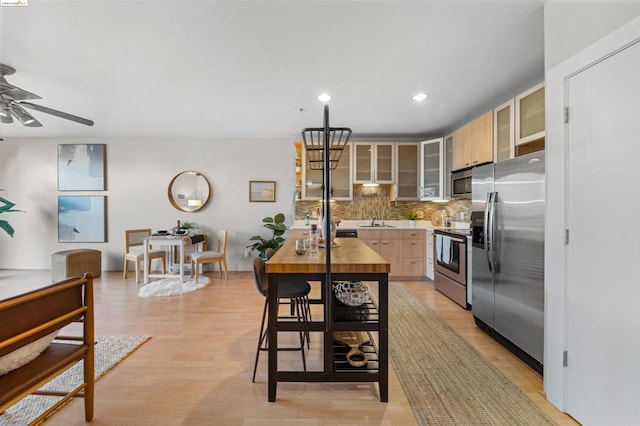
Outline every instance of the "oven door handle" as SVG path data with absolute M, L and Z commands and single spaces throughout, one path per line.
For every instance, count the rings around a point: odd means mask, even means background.
M 488 192 L 487 195 L 487 199 L 484 214 L 484 248 L 488 264 L 489 271 L 493 273 L 492 261 L 491 250 L 492 226 L 492 219 L 493 196 L 494 192 Z
M 450 239 L 452 242 L 463 243 L 463 244 L 467 242 L 464 240 L 453 238 L 450 237 Z

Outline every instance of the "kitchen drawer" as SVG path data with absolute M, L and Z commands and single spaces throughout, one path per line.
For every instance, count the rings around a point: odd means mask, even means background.
M 403 231 L 401 230 L 383 229 L 385 230 L 378 230 L 379 234 L 378 235 L 380 239 L 393 240 L 398 240 L 403 238 Z
M 420 257 L 424 259 L 426 257 L 425 254 L 426 248 L 424 240 L 402 240 L 402 256 L 406 258 Z
M 416 257 L 414 258 L 404 258 L 402 261 L 402 275 L 409 276 L 423 277 L 426 275 L 425 266 L 425 262 L 424 257 L 420 258 Z
M 426 232 L 421 230 L 402 230 L 402 238 L 406 240 L 408 240 L 412 239 L 424 241 Z
M 308 230 L 306 229 L 291 229 L 290 232 L 290 238 L 293 239 L 304 239 L 308 237 Z

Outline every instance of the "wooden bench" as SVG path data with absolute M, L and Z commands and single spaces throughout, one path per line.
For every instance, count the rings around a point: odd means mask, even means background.
M 0 357 L 8 354 L 54 332 L 59 330 L 73 322 L 82 322 L 82 332 L 77 336 L 65 336 L 64 340 L 76 340 L 76 342 L 53 342 L 34 360 L 0 377 L 0 413 L 30 394 L 53 395 L 63 398 L 37 418 L 30 424 L 36 424 L 49 416 L 70 399 L 74 397 L 84 397 L 85 421 L 91 421 L 93 417 L 94 391 L 94 343 L 93 276 L 89 273 L 82 278 L 73 278 L 43 287 L 39 289 L 0 301 Z M 80 360 L 84 360 L 83 382 L 70 392 L 38 392 L 41 386 L 71 367 Z

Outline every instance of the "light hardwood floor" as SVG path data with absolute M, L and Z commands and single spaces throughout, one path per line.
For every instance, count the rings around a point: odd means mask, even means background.
M 202 290 L 177 297 L 159 298 L 138 298 L 135 278 L 122 279 L 121 272 L 107 272 L 95 281 L 96 335 L 145 334 L 152 338 L 96 383 L 95 414 L 93 425 L 333 425 L 340 424 L 413 425 L 417 424 L 405 395 L 392 369 L 390 373 L 389 403 L 379 403 L 376 383 L 278 383 L 277 403 L 268 403 L 266 396 L 266 353 L 261 354 L 256 383 L 250 382 L 264 298 L 256 291 L 250 272 L 231 272 L 228 281 L 221 280 L 217 273 L 207 273 L 213 282 Z M 462 309 L 425 282 L 408 282 L 408 286 L 429 306 L 499 369 L 559 424 L 577 424 L 568 416 L 561 413 L 544 399 L 540 376 L 484 333 L 475 327 L 471 313 Z M 0 297 L 50 282 L 50 271 L 0 271 Z M 47 425 L 85 425 L 82 400 L 75 399 L 47 421 Z M 293 368 L 302 368 L 299 351 L 280 354 L 281 365 Z M 312 336 L 311 350 L 308 355 L 311 366 L 320 361 L 319 336 Z

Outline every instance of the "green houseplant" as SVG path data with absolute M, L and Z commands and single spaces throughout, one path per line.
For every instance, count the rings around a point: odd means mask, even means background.
M 196 223 L 183 221 L 178 221 L 178 225 L 171 230 L 173 233 L 178 234 L 188 234 L 190 231 L 198 229 L 198 225 Z
M 423 216 L 422 212 L 413 210 L 410 210 L 405 213 L 405 218 L 409 220 L 409 223 L 411 227 L 415 227 L 416 226 L 416 222 L 417 220 L 422 218 Z
M 414 210 L 410 210 L 405 213 L 405 217 L 407 220 L 414 221 L 422 218 L 422 213 Z
M 13 209 L 15 204 L 8 200 L 0 196 L 0 203 L 3 205 L 0 205 L 0 214 L 4 213 L 13 212 L 21 212 L 21 210 Z M 4 230 L 9 236 L 13 237 L 14 233 L 14 230 L 7 220 L 0 220 L 0 228 Z
M 262 219 L 263 226 L 271 231 L 271 238 L 267 239 L 259 235 L 252 236 L 249 241 L 256 241 L 251 245 L 247 246 L 247 247 L 259 252 L 260 257 L 266 258 L 265 249 L 272 248 L 275 252 L 282 246 L 285 240 L 282 235 L 286 232 L 287 228 L 284 222 L 286 216 L 282 213 L 278 213 L 273 217 L 266 217 Z

